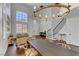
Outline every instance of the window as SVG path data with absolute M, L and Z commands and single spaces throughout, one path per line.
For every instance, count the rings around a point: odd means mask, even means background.
M 19 11 L 16 11 L 16 33 L 21 33 L 19 34 L 23 33 L 27 33 L 27 16 L 28 18 L 27 13 Z
M 16 32 L 18 33 L 22 33 L 22 24 L 16 24 Z
M 19 11 L 16 11 L 16 21 L 25 22 L 27 22 L 27 16 L 28 18 L 27 13 Z

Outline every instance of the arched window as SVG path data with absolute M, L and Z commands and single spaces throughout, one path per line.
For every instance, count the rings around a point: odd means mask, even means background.
M 24 12 L 20 11 L 16 11 L 16 33 L 21 33 L 19 34 L 23 33 L 27 33 L 27 24 L 28 14 Z

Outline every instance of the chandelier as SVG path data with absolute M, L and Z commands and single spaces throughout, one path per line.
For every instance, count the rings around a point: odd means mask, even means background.
M 52 18 L 56 18 L 63 17 L 63 16 L 68 14 L 70 11 L 70 7 L 71 7 L 68 3 L 67 5 L 60 3 L 54 3 L 44 6 L 42 5 L 38 7 L 39 8 L 34 7 L 34 12 L 33 10 L 34 16 L 35 17 L 42 18 L 42 15 L 40 14 L 38 15 L 39 12 L 44 10 L 48 8 L 58 8 L 60 10 L 61 8 L 61 11 L 56 14 L 54 14 L 53 13 Z M 47 17 L 49 15 L 44 16 Z M 50 11 L 49 10 L 49 12 L 50 12 Z M 63 11 L 63 12 L 62 13 L 62 11 Z

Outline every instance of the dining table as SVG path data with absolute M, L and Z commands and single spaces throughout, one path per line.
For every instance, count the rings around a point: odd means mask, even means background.
M 40 56 L 79 56 L 79 52 L 78 52 L 75 50 L 71 48 L 71 49 L 64 48 L 57 45 L 53 42 L 49 42 L 48 40 L 38 39 L 30 39 L 32 40 L 28 40 L 28 43 L 42 55 Z

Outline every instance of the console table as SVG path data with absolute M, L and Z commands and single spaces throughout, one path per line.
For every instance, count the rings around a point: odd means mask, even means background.
M 46 32 L 40 32 L 40 36 L 42 37 L 46 37 Z

